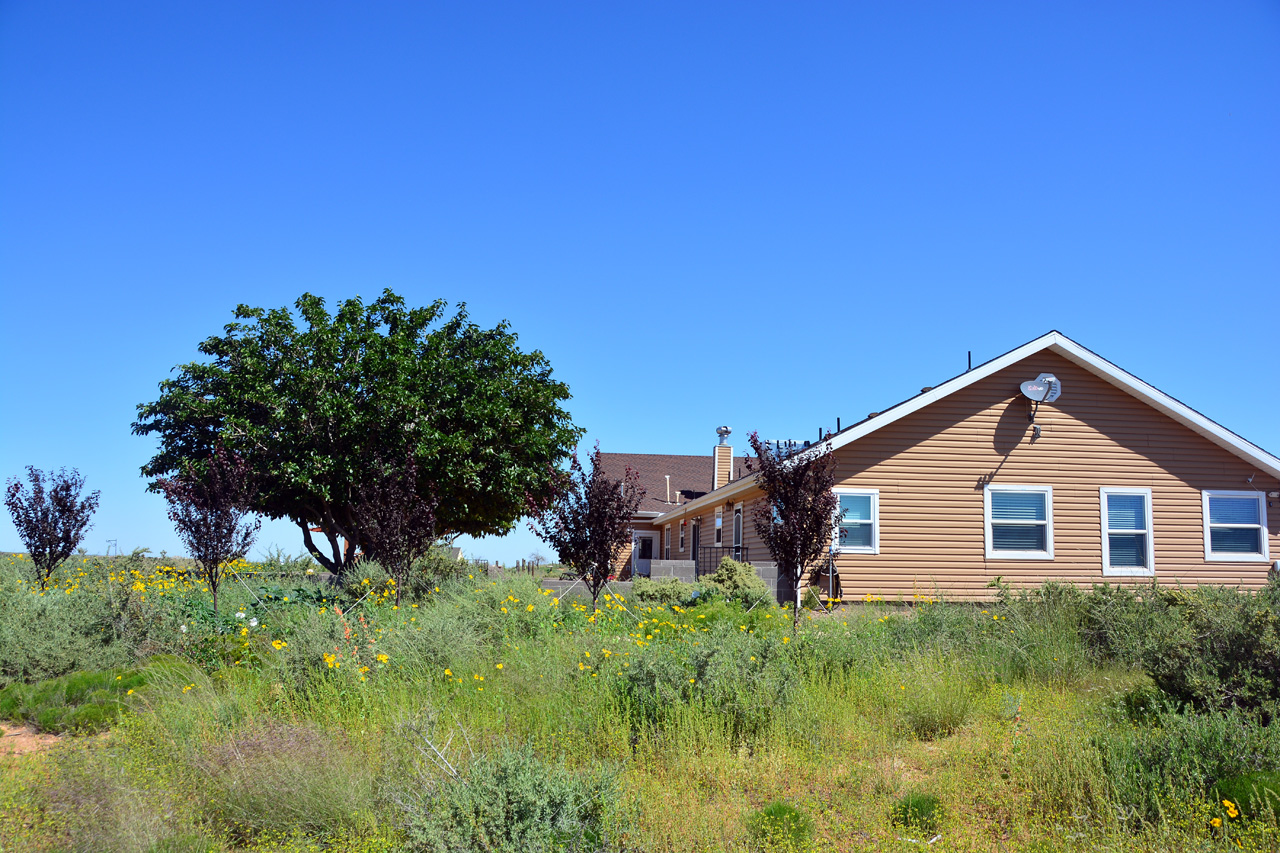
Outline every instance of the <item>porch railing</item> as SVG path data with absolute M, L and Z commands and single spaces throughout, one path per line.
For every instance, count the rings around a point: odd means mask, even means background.
M 741 562 L 750 562 L 748 548 L 745 544 L 741 546 L 704 546 L 699 548 L 695 556 L 695 579 L 714 573 L 720 562 L 725 556 Z

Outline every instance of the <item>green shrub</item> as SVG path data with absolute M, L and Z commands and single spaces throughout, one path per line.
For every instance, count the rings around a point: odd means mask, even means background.
M 768 601 L 772 601 L 773 595 L 767 584 L 758 574 L 751 564 L 724 557 L 712 574 L 701 581 L 707 590 L 721 594 L 727 599 L 739 602 L 748 607 Z
M 640 576 L 633 581 L 632 594 L 636 602 L 642 604 L 656 604 L 668 607 L 673 605 L 687 606 L 691 601 L 697 588 L 676 578 L 667 578 L 656 580 Z
M 121 605 L 126 612 L 119 612 L 114 602 L 103 596 L 75 593 L 68 595 L 56 590 L 36 595 L 12 577 L 0 579 L 0 685 L 21 681 L 35 681 L 59 677 L 80 670 L 95 670 L 129 665 L 137 659 L 137 637 L 130 631 L 134 617 L 127 603 Z
M 698 644 L 648 645 L 637 655 L 631 655 L 630 666 L 618 672 L 613 683 L 624 708 L 636 722 L 659 726 L 677 706 L 698 706 L 716 714 L 735 743 L 749 741 L 761 735 L 775 717 L 793 701 L 800 685 L 799 669 L 789 647 L 762 633 L 749 633 L 738 625 L 719 622 L 699 636 Z
M 748 831 L 755 842 L 769 850 L 797 853 L 809 849 L 815 836 L 815 821 L 801 810 L 785 802 L 777 801 L 770 804 L 748 816 L 747 821 Z
M 435 594 L 436 588 L 443 584 L 475 573 L 471 564 L 465 561 L 454 559 L 450 548 L 439 544 L 431 546 L 427 554 L 415 561 L 411 568 L 404 593 L 410 601 L 424 602 L 428 600 Z
M 1124 729 L 1111 728 L 1093 737 L 1116 803 L 1146 823 L 1161 823 L 1167 804 L 1205 799 L 1214 781 L 1280 767 L 1280 727 L 1260 725 L 1254 716 L 1235 709 L 1213 713 L 1161 713 L 1151 718 L 1149 726 Z
M 1218 781 L 1213 787 L 1210 796 L 1213 803 L 1221 805 L 1224 800 L 1231 802 L 1237 809 L 1241 818 L 1266 820 L 1275 823 L 1280 816 L 1280 772 L 1270 772 L 1260 771 L 1232 777 Z
M 400 805 L 407 849 L 427 853 L 453 853 L 457 851 L 486 851 L 490 853 L 531 853 L 556 850 L 594 851 L 606 848 L 607 810 L 618 794 L 617 781 L 611 772 L 577 773 L 541 759 L 528 746 L 504 748 L 478 757 L 459 775 L 441 778 L 420 768 L 413 785 L 399 791 L 395 798 Z
M 1256 594 L 1231 588 L 1202 586 L 1192 590 L 1163 590 L 1151 606 L 1164 609 L 1164 618 L 1153 620 L 1152 630 L 1142 648 L 1143 666 L 1159 688 L 1172 697 L 1202 710 L 1230 708 L 1262 709 L 1267 715 L 1280 700 L 1280 582 L 1273 579 L 1264 593 Z
M 931 740 L 952 735 L 967 721 L 972 710 L 974 694 L 971 675 L 942 657 L 919 662 L 915 667 L 897 675 L 901 680 L 897 692 L 902 698 L 902 716 L 907 727 L 921 740 Z
M 895 801 L 891 817 L 893 824 L 904 828 L 916 830 L 928 834 L 932 834 L 938 831 L 944 816 L 944 810 L 940 798 L 935 794 L 916 792 L 910 792 Z

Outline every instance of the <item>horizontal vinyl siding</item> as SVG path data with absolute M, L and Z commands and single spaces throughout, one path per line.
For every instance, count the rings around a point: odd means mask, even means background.
M 1264 585 L 1269 563 L 1205 563 L 1201 503 L 1201 489 L 1248 490 L 1247 477 L 1255 475 L 1253 487 L 1269 492 L 1280 485 L 1249 464 L 1061 357 L 1043 352 L 837 451 L 837 480 L 840 485 L 880 489 L 880 555 L 840 555 L 838 564 L 845 597 L 931 595 L 935 589 L 952 598 L 988 598 L 987 583 L 998 576 L 1015 585 L 1037 585 L 1045 581 L 1143 583 L 1148 579 L 1102 576 L 1100 486 L 1145 487 L 1152 490 L 1156 578 L 1162 583 Z M 1054 560 L 986 560 L 982 487 L 988 477 L 993 484 L 1053 486 Z M 1027 401 L 1017 393 L 1018 383 L 1041 372 L 1053 372 L 1063 381 L 1063 395 L 1054 405 L 1042 404 L 1036 419 L 1043 436 L 1032 444 Z M 1268 510 L 1272 556 L 1277 558 L 1279 507 Z

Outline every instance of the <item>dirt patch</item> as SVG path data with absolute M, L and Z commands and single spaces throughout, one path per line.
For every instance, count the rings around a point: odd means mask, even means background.
M 45 752 L 61 739 L 58 735 L 37 733 L 34 729 L 28 726 L 16 726 L 5 724 L 0 724 L 0 755 L 21 755 Z

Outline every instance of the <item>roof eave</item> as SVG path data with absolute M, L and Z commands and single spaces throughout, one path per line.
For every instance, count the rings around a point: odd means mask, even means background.
M 1109 383 L 1127 392 L 1229 452 L 1255 465 L 1262 471 L 1280 480 L 1280 459 L 1215 422 L 1173 397 L 1159 390 L 1057 331 L 1052 331 L 972 369 L 858 424 L 847 428 L 816 447 L 826 446 L 834 450 L 868 435 L 1041 351 L 1048 349 L 1088 370 Z M 664 522 L 716 504 L 745 490 L 756 480 L 753 474 L 659 516 Z

